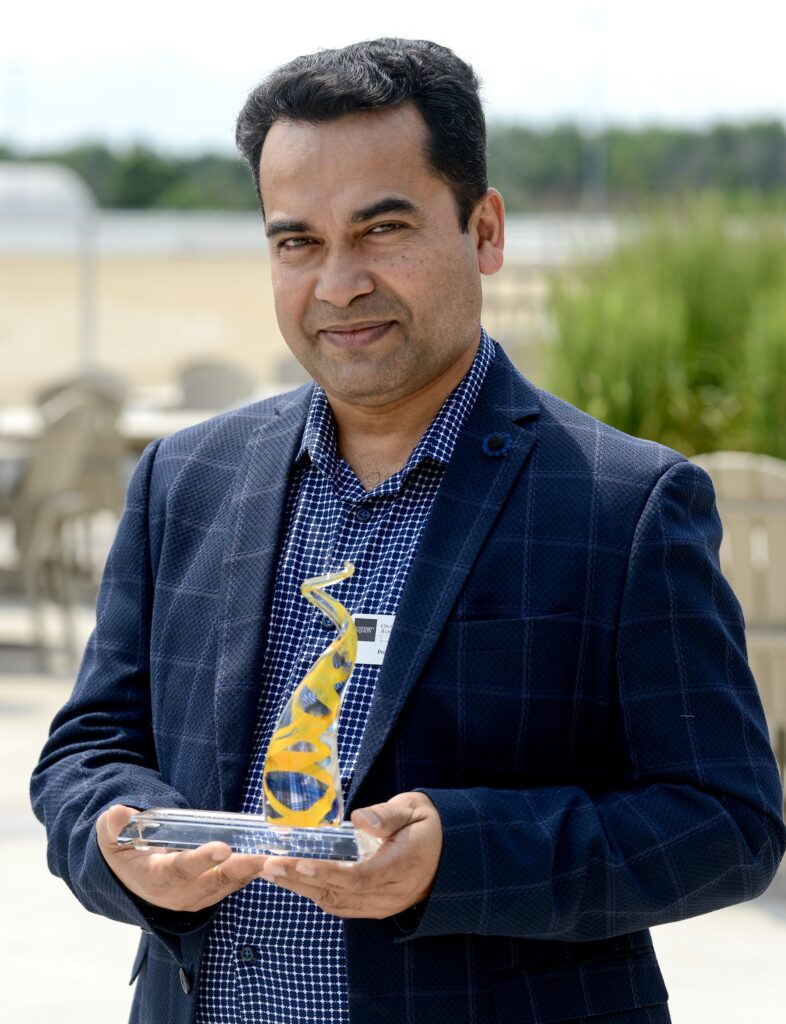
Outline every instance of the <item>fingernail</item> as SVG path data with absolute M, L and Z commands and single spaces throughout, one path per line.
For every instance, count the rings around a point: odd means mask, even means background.
M 225 852 L 219 850 L 211 854 L 211 858 L 213 861 L 220 862 L 225 860 L 227 856 Z
M 270 879 L 283 877 L 286 875 L 286 871 L 283 867 L 273 866 L 265 869 L 262 873 L 263 877 L 267 877 Z
M 315 877 L 316 872 L 311 866 L 306 863 L 301 862 L 296 865 L 295 870 L 299 873 L 305 876 L 311 877 Z
M 379 827 L 381 824 L 381 820 L 376 813 L 370 810 L 360 810 L 358 813 L 368 821 L 368 823 L 374 827 Z

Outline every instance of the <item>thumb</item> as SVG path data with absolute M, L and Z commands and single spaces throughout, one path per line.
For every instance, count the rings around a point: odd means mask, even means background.
M 354 811 L 351 816 L 352 824 L 369 834 L 382 838 L 390 837 L 412 822 L 413 818 L 412 808 L 399 799 L 395 798 L 390 801 L 374 805 Z
M 135 809 L 120 804 L 112 806 L 101 815 L 97 822 L 98 837 L 113 845 L 116 843 L 119 834 L 128 822 L 132 814 L 136 813 Z

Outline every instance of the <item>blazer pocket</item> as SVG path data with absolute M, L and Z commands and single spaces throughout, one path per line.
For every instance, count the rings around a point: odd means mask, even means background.
M 639 1019 L 653 1021 L 652 1012 L 644 1013 L 646 1008 L 663 1006 L 662 1015 L 654 1018 L 665 1023 L 670 1020 L 666 1005 L 668 996 L 654 952 L 646 952 L 567 966 L 522 970 L 492 979 L 492 991 L 497 1020 L 501 1024 L 525 1021 L 532 1024 L 566 1024 L 586 1020 L 591 1024 L 629 1023 Z M 614 1016 L 627 1011 L 625 1018 Z
M 509 650 L 520 651 L 530 648 L 557 645 L 574 638 L 578 627 L 577 613 L 571 612 L 548 614 L 514 618 L 474 619 L 461 621 L 449 620 L 446 624 L 438 644 L 439 649 L 446 651 L 464 650 L 499 651 Z
M 147 932 L 143 932 L 133 965 L 128 985 L 132 985 L 136 980 L 145 964 L 147 957 L 149 948 L 150 934 Z

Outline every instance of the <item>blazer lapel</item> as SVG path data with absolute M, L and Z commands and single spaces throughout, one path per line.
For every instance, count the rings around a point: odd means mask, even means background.
M 222 625 L 219 640 L 215 694 L 215 715 L 219 782 L 223 809 L 237 809 L 252 752 L 263 645 L 267 627 L 291 466 L 301 440 L 311 392 L 307 387 L 285 397 L 248 439 L 230 511 L 229 541 L 221 572 Z
M 499 347 L 447 468 L 411 566 L 377 684 L 347 800 L 350 806 L 369 770 L 384 745 L 414 685 L 440 635 L 453 604 L 510 489 L 535 442 L 535 432 L 529 420 L 539 414 L 539 401 L 536 390 L 516 370 Z M 484 440 L 496 434 L 509 437 L 511 446 L 501 455 L 484 451 Z

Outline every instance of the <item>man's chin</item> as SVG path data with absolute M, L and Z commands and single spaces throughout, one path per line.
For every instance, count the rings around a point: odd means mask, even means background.
M 313 378 L 323 389 L 329 398 L 337 400 L 349 405 L 372 408 L 391 404 L 406 396 L 408 388 L 389 373 L 384 372 L 377 367 L 373 373 L 331 373 L 325 374 L 317 372 L 312 373 Z M 405 376 L 405 381 L 409 380 L 409 376 Z
M 411 372 L 402 373 L 401 367 L 391 367 L 391 360 L 384 361 L 368 352 L 346 353 L 350 358 L 310 365 L 306 368 L 316 382 L 323 388 L 327 395 L 349 404 L 370 406 L 388 404 L 407 392 L 406 382 L 412 378 Z

